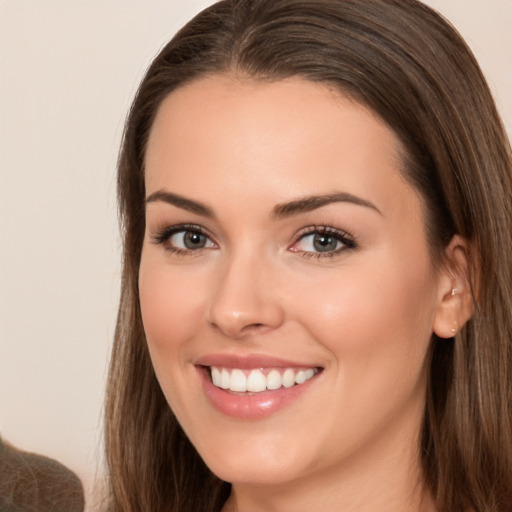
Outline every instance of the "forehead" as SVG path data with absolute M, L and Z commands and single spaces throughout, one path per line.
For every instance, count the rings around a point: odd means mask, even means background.
M 367 108 L 327 86 L 299 79 L 265 82 L 218 76 L 195 81 L 171 93 L 160 106 L 150 134 L 146 156 L 146 187 L 148 193 L 170 187 L 173 192 L 204 199 L 233 193 L 248 200 L 260 201 L 262 196 L 277 203 L 294 197 L 340 190 L 368 198 L 374 196 L 384 207 L 404 198 L 403 192 L 412 188 L 404 182 L 400 168 L 401 145 L 396 135 L 383 121 Z

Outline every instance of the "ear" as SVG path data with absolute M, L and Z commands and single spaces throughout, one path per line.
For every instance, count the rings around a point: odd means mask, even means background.
M 468 241 L 456 234 L 450 242 L 445 251 L 445 260 L 441 269 L 438 282 L 438 302 L 434 318 L 433 331 L 439 338 L 451 338 L 455 336 L 466 322 L 470 319 L 474 311 L 474 302 L 469 277 L 469 246 Z

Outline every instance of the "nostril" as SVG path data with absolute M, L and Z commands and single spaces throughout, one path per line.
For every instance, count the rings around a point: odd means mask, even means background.
M 207 320 L 211 326 L 231 337 L 236 338 L 251 333 L 262 333 L 276 328 L 283 322 L 284 312 L 280 304 L 276 301 L 262 298 L 256 291 L 250 294 L 237 292 L 234 284 L 227 282 L 212 299 L 207 314 Z
M 263 333 L 273 329 L 273 327 L 264 323 L 248 323 L 244 325 L 243 322 L 237 324 L 233 323 L 219 322 L 212 321 L 210 324 L 212 328 L 225 334 L 232 337 L 237 338 L 254 333 Z
M 273 328 L 272 326 L 264 324 L 265 323 L 253 323 L 245 326 L 241 329 L 240 333 L 243 335 L 243 334 L 254 333 L 264 333 L 264 332 L 272 330 Z

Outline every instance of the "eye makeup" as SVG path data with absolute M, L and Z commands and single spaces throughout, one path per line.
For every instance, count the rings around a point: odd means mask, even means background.
M 151 237 L 154 244 L 163 246 L 165 250 L 177 255 L 181 255 L 185 256 L 200 252 L 206 250 L 217 248 L 217 246 L 205 229 L 201 226 L 193 224 L 180 224 L 163 227 L 155 232 Z
M 326 225 L 314 225 L 302 229 L 297 235 L 297 239 L 289 249 L 289 251 L 299 253 L 306 258 L 319 258 L 333 257 L 339 255 L 343 252 L 357 248 L 355 237 L 345 231 Z
M 330 258 L 357 247 L 355 237 L 343 230 L 325 225 L 312 225 L 303 228 L 294 236 L 294 240 L 287 250 L 293 253 L 297 253 L 306 258 Z M 208 231 L 199 224 L 181 224 L 165 226 L 157 230 L 151 237 L 152 243 L 163 246 L 165 250 L 177 255 L 198 255 L 201 251 L 214 249 L 218 248 Z

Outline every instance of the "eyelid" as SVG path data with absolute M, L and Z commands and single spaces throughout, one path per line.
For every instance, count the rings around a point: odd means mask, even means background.
M 288 249 L 292 252 L 298 253 L 307 258 L 315 257 L 318 258 L 326 258 L 336 256 L 348 250 L 356 249 L 357 245 L 356 238 L 344 230 L 326 225 L 312 225 L 301 229 L 296 235 L 294 241 Z M 343 244 L 343 247 L 335 250 L 323 252 L 293 250 L 293 247 L 306 237 L 314 234 L 327 235 L 331 235 Z
M 320 258 L 324 258 L 336 256 L 343 252 L 356 248 L 357 246 L 356 238 L 344 230 L 326 225 L 311 225 L 303 228 L 295 235 L 293 243 L 287 248 L 291 252 L 298 253 L 307 258 L 313 257 Z M 151 236 L 152 243 L 164 246 L 165 250 L 180 255 L 197 255 L 204 250 L 209 250 L 215 247 L 201 247 L 193 249 L 186 249 L 170 245 L 169 240 L 172 236 L 178 233 L 187 231 L 200 233 L 204 236 L 218 248 L 218 244 L 208 230 L 198 224 L 182 223 L 184 224 L 168 225 L 166 224 L 159 228 L 155 229 Z M 343 245 L 338 249 L 324 252 L 318 251 L 306 251 L 292 248 L 296 245 L 304 238 L 315 234 L 326 235 L 331 235 Z
M 200 233 L 209 239 L 216 247 L 217 244 L 210 233 L 203 227 L 199 225 L 184 223 L 185 224 L 168 225 L 166 224 L 161 227 L 156 229 L 151 235 L 151 242 L 157 245 L 163 245 L 166 251 L 180 255 L 185 254 L 199 253 L 203 250 L 208 250 L 213 248 L 211 247 L 206 247 L 194 249 L 185 249 L 172 246 L 168 243 L 171 237 L 176 234 L 182 232 L 187 232 L 187 231 Z

